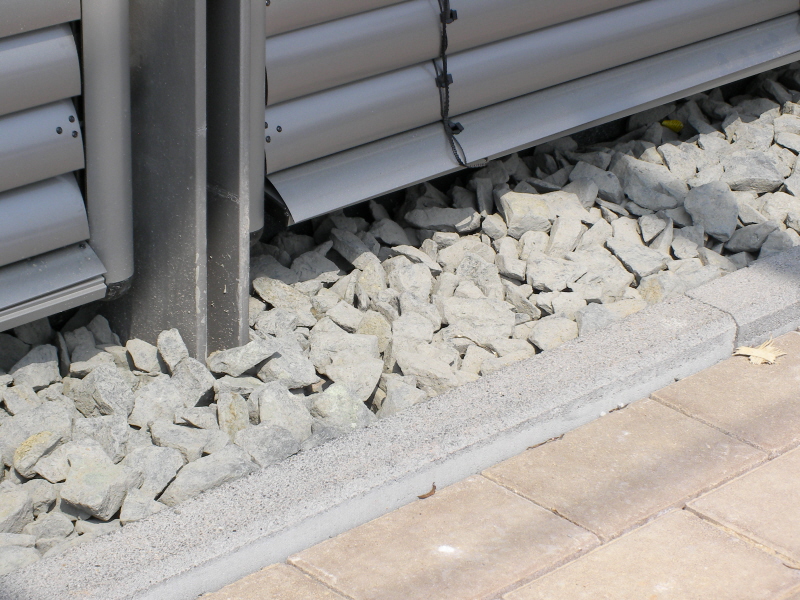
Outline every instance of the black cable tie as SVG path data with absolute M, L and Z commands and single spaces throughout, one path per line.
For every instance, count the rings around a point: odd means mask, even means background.
M 453 78 L 452 74 L 448 73 L 444 73 L 438 76 L 435 79 L 437 87 L 441 88 L 445 88 L 453 83 Z
M 458 122 L 448 121 L 447 125 L 450 131 L 453 135 L 457 135 L 464 131 L 463 125 Z
M 444 24 L 450 24 L 458 19 L 458 14 L 456 10 L 452 9 L 446 12 L 442 12 L 441 17 L 441 22 Z

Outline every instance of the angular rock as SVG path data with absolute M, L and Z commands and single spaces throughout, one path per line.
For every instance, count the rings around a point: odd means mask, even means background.
M 395 256 L 404 256 L 409 259 L 412 263 L 421 263 L 428 267 L 433 275 L 437 275 L 441 273 L 442 269 L 436 261 L 427 254 L 421 250 L 413 247 L 403 245 L 405 246 L 397 246 L 391 249 L 391 254 Z
M 441 308 L 444 318 L 450 326 L 456 326 L 462 335 L 481 345 L 500 337 L 511 337 L 515 323 L 514 313 L 510 304 L 501 301 L 489 299 L 473 299 L 452 297 L 441 299 Z
M 327 312 L 327 316 L 346 331 L 352 333 L 356 331 L 363 317 L 363 313 L 344 301 L 341 301 Z
M 11 491 L 0 491 L 0 533 L 8 533 L 17 534 L 22 533 L 24 527 L 34 519 L 33 512 L 32 498 L 26 490 L 20 489 L 15 489 Z
M 641 217 L 640 217 L 638 221 L 641 234 L 644 243 L 649 244 L 665 229 L 669 221 L 657 215 L 646 215 Z
M 413 293 L 423 300 L 427 301 L 430 297 L 433 284 L 433 279 L 429 268 L 422 264 L 409 264 L 392 270 L 388 277 L 390 287 L 400 293 L 407 292 Z
M 74 531 L 74 527 L 71 520 L 62 513 L 54 512 L 47 514 L 43 514 L 33 522 L 29 523 L 23 530 L 24 534 L 46 539 L 59 538 L 64 539 Z
M 338 280 L 341 276 L 339 267 L 320 253 L 315 251 L 311 251 L 298 256 L 292 263 L 291 269 L 296 273 L 299 281 L 317 280 L 326 283 L 332 283 Z
M 311 311 L 311 301 L 307 296 L 282 282 L 267 278 L 258 278 L 253 281 L 253 287 L 263 300 L 275 308 L 284 308 L 292 311 L 298 316 L 298 325 L 309 327 L 315 324 L 316 320 Z
M 732 252 L 756 252 L 760 250 L 769 235 L 774 231 L 778 229 L 778 224 L 774 222 L 764 222 L 766 223 L 748 225 L 736 231 L 726 243 L 725 248 Z
M 15 546 L 30 548 L 34 546 L 36 540 L 34 536 L 22 534 L 0 533 L 0 547 Z
M 570 173 L 569 178 L 571 182 L 586 179 L 592 181 L 598 188 L 598 196 L 603 199 L 621 205 L 624 201 L 624 195 L 621 184 L 618 178 L 614 173 L 602 170 L 595 166 L 584 162 L 578 162 L 574 170 Z
M 133 489 L 127 494 L 120 510 L 120 522 L 123 526 L 129 523 L 139 521 L 146 518 L 151 515 L 156 513 L 165 508 L 165 504 L 155 501 L 148 492 L 143 491 L 140 489 Z
M 769 257 L 789 249 L 795 245 L 793 239 L 787 231 L 776 230 L 769 235 L 762 246 L 759 255 L 759 259 Z
M 252 461 L 248 453 L 238 446 L 231 444 L 215 453 L 200 459 L 182 468 L 174 480 L 160 497 L 159 501 L 168 506 L 174 506 L 187 499 L 198 495 L 203 492 L 228 482 L 234 481 L 255 471 L 257 467 Z
M 666 268 L 667 259 L 662 253 L 647 247 L 617 241 L 613 238 L 607 241 L 607 246 L 624 265 L 631 272 L 639 278 L 644 278 Z
M 688 186 L 678 178 L 666 167 L 638 160 L 629 156 L 623 156 L 612 169 L 621 182 L 626 196 L 640 206 L 655 211 L 674 208 L 680 204 L 688 191 Z
M 493 215 L 489 215 L 484 218 L 482 225 L 482 232 L 489 236 L 491 239 L 496 240 L 505 237 L 508 233 L 508 228 L 500 215 L 495 214 Z
M 442 393 L 459 385 L 460 381 L 449 363 L 442 359 L 441 351 L 434 346 L 422 344 L 411 350 L 402 349 L 396 352 L 397 363 L 404 375 L 416 377 L 419 385 L 436 393 Z
M 362 270 L 370 263 L 377 261 L 377 258 L 364 243 L 360 238 L 353 233 L 334 228 L 331 230 L 330 234 L 334 249 L 356 268 Z
M 207 359 L 208 368 L 215 373 L 225 374 L 237 377 L 250 370 L 278 352 L 277 348 L 265 338 L 258 338 L 243 346 L 222 351 L 213 352 Z
M 58 496 L 59 486 L 54 485 L 46 480 L 37 478 L 29 480 L 21 485 L 24 490 L 28 492 L 31 497 L 34 517 L 38 517 L 51 511 L 54 507 Z
M 136 448 L 127 455 L 120 464 L 132 471 L 137 471 L 143 473 L 143 481 L 139 489 L 143 493 L 148 494 L 151 499 L 160 494 L 173 479 L 186 462 L 180 451 L 174 448 L 153 446 Z
M 53 331 L 48 318 L 45 317 L 14 328 L 14 335 L 23 342 L 31 346 L 36 346 L 46 344 L 50 342 L 53 335 Z
M 150 428 L 153 441 L 157 446 L 176 449 L 180 452 L 186 462 L 191 462 L 200 458 L 210 440 L 210 430 L 205 430 L 176 425 L 169 421 L 161 420 L 152 423 Z
M 13 459 L 15 451 L 27 440 L 36 434 L 49 431 L 64 439 L 68 439 L 71 433 L 73 419 L 68 411 L 60 405 L 48 402 L 37 407 L 19 414 L 4 422 L 0 428 L 0 451 L 4 465 L 9 467 L 13 466 Z
M 674 255 L 677 260 L 690 259 L 699 256 L 699 249 L 697 243 L 696 243 L 690 239 L 679 234 L 681 230 L 679 230 L 674 237 L 671 247 Z
M 258 465 L 262 468 L 281 461 L 296 453 L 300 450 L 300 443 L 289 431 L 281 427 L 265 423 L 240 431 L 236 434 L 235 443 L 247 452 Z
M 359 402 L 366 402 L 374 391 L 383 371 L 384 360 L 362 355 L 349 356 L 341 353 L 334 357 L 331 363 L 326 369 L 326 375 L 336 383 L 344 385 Z
M 242 396 L 232 393 L 222 393 L 217 400 L 217 416 L 219 424 L 219 428 L 228 435 L 231 441 L 235 440 L 238 433 L 250 425 L 248 404 Z
M 30 346 L 17 338 L 5 333 L 0 333 L 0 368 L 4 371 L 8 371 L 26 355 L 30 350 Z
M 725 173 L 722 182 L 726 183 L 731 190 L 742 191 L 753 191 L 759 193 L 772 192 L 779 188 L 783 182 L 783 178 L 772 161 L 765 153 L 753 150 L 743 150 L 721 156 L 720 161 L 725 169 Z
M 384 218 L 374 222 L 369 231 L 376 239 L 389 246 L 410 245 L 410 240 L 400 225 L 394 221 L 388 218 Z
M 178 385 L 165 376 L 156 378 L 137 390 L 134 395 L 134 407 L 128 418 L 129 424 L 146 430 L 152 422 L 158 420 L 167 420 L 172 421 L 178 411 L 184 408 L 184 396 Z
M 529 231 L 549 231 L 551 226 L 550 219 L 551 212 L 546 202 L 537 195 L 512 192 L 508 191 L 498 198 L 499 209 L 508 227 L 508 235 L 518 240 L 525 233 Z
M 142 474 L 114 464 L 110 460 L 106 462 L 80 461 L 71 465 L 66 481 L 60 491 L 62 500 L 79 509 L 101 520 L 109 521 L 120 508 L 127 492 L 140 484 L 142 480 Z
M 586 306 L 587 302 L 580 293 L 574 292 L 562 292 L 555 295 L 552 301 L 553 315 L 569 319 L 574 321 L 576 312 Z
M 716 182 L 695 188 L 687 194 L 684 206 L 692 217 L 694 223 L 703 226 L 708 234 L 722 241 L 727 241 L 733 234 L 736 228 L 739 211 L 739 206 L 734 195 L 726 183 Z
M 167 365 L 172 372 L 179 363 L 185 358 L 189 357 L 189 353 L 178 330 L 176 329 L 171 329 L 160 332 L 157 339 L 157 347 L 162 359 Z
M 58 353 L 56 347 L 49 345 L 42 345 L 34 348 L 15 364 L 10 370 L 16 384 L 30 385 L 35 391 L 45 388 L 53 383 L 61 380 L 59 369 Z
M 277 381 L 290 390 L 306 387 L 315 383 L 320 380 L 313 363 L 300 352 L 291 350 L 283 347 L 279 352 L 267 361 L 258 373 L 258 378 L 265 382 Z
M 209 370 L 200 362 L 192 358 L 185 358 L 174 368 L 172 382 L 176 384 L 180 391 L 183 397 L 185 407 L 195 406 L 203 402 L 209 402 L 213 395 L 213 390 L 215 379 Z
M 31 386 L 21 383 L 8 388 L 0 388 L 0 398 L 5 406 L 7 412 L 12 416 L 41 405 L 42 401 L 36 394 Z
M 87 438 L 97 441 L 115 464 L 122 460 L 127 450 L 127 443 L 130 431 L 128 427 L 127 419 L 121 415 L 110 415 L 76 420 L 73 429 L 73 440 L 79 442 Z
M 276 258 L 270 255 L 263 255 L 252 258 L 250 268 L 250 278 L 251 282 L 259 278 L 266 277 L 271 279 L 278 280 L 288 285 L 292 285 L 300 281 L 300 279 L 297 272 L 280 263 Z
M 471 253 L 467 253 L 459 265 L 456 270 L 456 275 L 463 280 L 472 281 L 483 293 L 486 297 L 501 300 L 504 298 L 504 291 L 499 274 L 498 269 L 495 265 L 487 262 L 479 256 Z
M 219 429 L 219 424 L 217 418 L 216 405 L 211 405 L 206 407 L 194 407 L 186 409 L 182 408 L 176 411 L 173 421 L 176 424 L 188 424 L 201 429 Z
M 436 231 L 466 233 L 472 232 L 480 228 L 480 215 L 472 208 L 445 208 L 432 207 L 413 210 L 405 215 L 405 219 L 416 228 Z
M 572 252 L 577 246 L 583 235 L 587 232 L 587 228 L 583 225 L 580 218 L 566 215 L 557 217 L 551 229 L 548 247 L 546 253 L 551 256 L 560 257 L 567 253 Z
M 563 259 L 548 256 L 540 252 L 534 251 L 528 257 L 526 274 L 527 282 L 536 290 L 548 292 L 564 290 L 586 273 L 586 269 L 575 263 Z
M 304 403 L 298 399 L 279 383 L 273 382 L 263 386 L 251 396 L 257 403 L 259 411 L 259 423 L 280 427 L 290 432 L 299 443 L 311 436 L 311 430 L 312 418 Z
M 578 326 L 575 322 L 565 318 L 556 316 L 550 316 L 543 318 L 536 322 L 528 339 L 528 341 L 541 350 L 544 351 L 556 348 L 566 342 L 578 337 Z
M 624 217 L 617 219 L 611 224 L 613 233 L 613 238 L 617 241 L 637 245 L 643 245 L 643 242 L 638 221 L 632 218 Z
M 649 304 L 654 304 L 662 301 L 670 297 L 684 293 L 687 287 L 678 275 L 671 271 L 663 271 L 644 278 L 642 280 L 637 288 L 644 300 Z
M 311 408 L 311 415 L 321 420 L 325 425 L 342 433 L 346 433 L 361 428 L 365 427 L 374 421 L 375 417 L 362 401 L 358 400 L 344 384 L 335 383 L 314 398 Z

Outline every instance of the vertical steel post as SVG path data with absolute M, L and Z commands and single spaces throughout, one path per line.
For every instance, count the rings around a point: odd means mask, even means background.
M 248 333 L 249 259 L 250 235 L 263 229 L 265 158 L 263 146 L 263 115 L 265 103 L 265 0 L 237 0 L 225 2 L 208 2 L 208 209 L 208 321 L 209 351 L 246 344 Z
M 128 0 L 82 0 L 82 29 L 84 132 L 86 167 L 86 202 L 91 235 L 90 244 L 107 269 L 108 298 L 112 298 L 126 289 L 133 274 L 133 250 L 130 98 L 129 9 Z
M 130 23 L 135 274 L 131 291 L 106 309 L 122 338 L 138 337 L 153 342 L 160 329 L 178 328 L 193 355 L 204 358 L 207 350 L 207 308 L 206 111 L 206 0 L 130 0 Z

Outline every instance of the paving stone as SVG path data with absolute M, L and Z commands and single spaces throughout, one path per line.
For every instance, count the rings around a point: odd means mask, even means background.
M 451 600 L 455 598 L 488 598 L 520 579 L 549 568 L 597 544 L 596 538 L 578 527 L 480 477 L 472 477 L 438 492 L 432 497 L 411 504 L 291 557 L 290 563 L 302 569 L 335 590 L 355 600 Z
M 550 600 L 554 599 L 587 600 L 610 598 L 617 600 L 667 599 L 696 600 L 715 598 L 730 600 L 771 600 L 781 598 L 800 582 L 800 572 L 788 568 L 779 560 L 685 511 L 674 511 L 637 530 L 517 590 L 503 596 L 504 600 Z
M 688 504 L 692 511 L 767 548 L 776 551 L 796 568 L 800 568 L 800 531 L 797 526 L 800 521 L 800 507 L 796 500 L 800 495 L 800 450 L 794 450 L 763 465 L 694 501 Z
M 800 443 L 800 405 L 797 401 L 796 381 L 800 381 L 800 334 L 793 332 L 777 338 L 774 342 L 778 348 L 788 353 L 773 365 L 752 365 L 746 357 L 734 357 L 654 393 L 652 397 L 661 402 L 749 443 L 771 454 L 784 452 Z
M 485 475 L 540 505 L 552 510 L 607 540 L 616 536 L 658 514 L 741 473 L 766 458 L 764 454 L 711 428 L 651 400 L 645 400 L 613 413 L 565 435 L 564 439 L 538 447 L 487 470 Z M 564 476 L 553 478 L 555 472 Z
M 201 600 L 345 600 L 345 599 L 317 581 L 309 577 L 294 567 L 283 564 L 275 564 L 227 586 L 216 592 L 202 596 Z

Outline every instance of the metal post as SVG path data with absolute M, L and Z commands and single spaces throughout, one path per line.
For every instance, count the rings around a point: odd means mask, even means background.
M 130 95 L 130 56 L 128 40 L 129 20 L 129 3 L 125 0 L 82 0 L 82 18 L 84 130 L 86 165 L 86 200 L 90 231 L 90 244 L 106 268 L 107 297 L 112 298 L 127 289 L 134 270 L 133 256 Z
M 178 328 L 193 356 L 205 357 L 207 348 L 206 247 L 206 0 L 130 0 L 131 75 L 135 273 L 131 291 L 106 309 L 122 338 L 138 337 L 153 342 L 160 329 Z
M 208 321 L 209 351 L 246 344 L 248 332 L 249 261 L 250 233 L 257 234 L 263 227 L 265 157 L 263 146 L 263 117 L 265 102 L 265 4 L 264 0 L 238 0 L 229 2 L 208 2 L 208 285 Z

